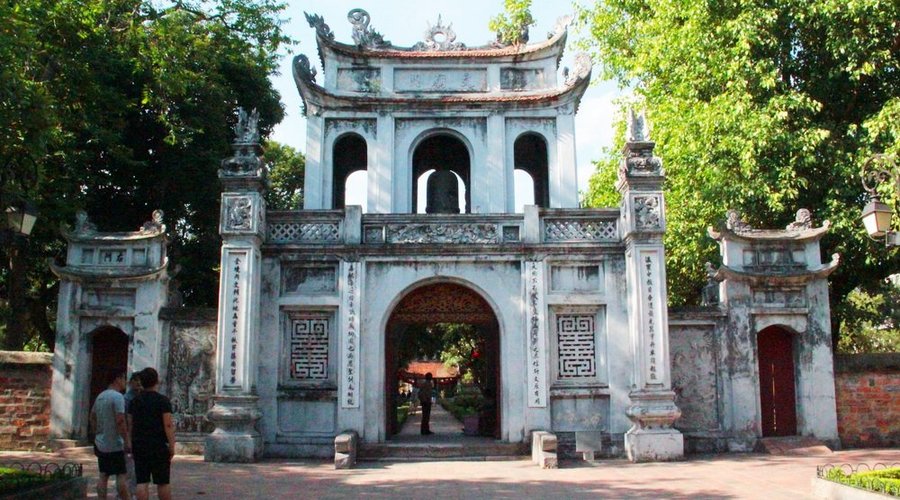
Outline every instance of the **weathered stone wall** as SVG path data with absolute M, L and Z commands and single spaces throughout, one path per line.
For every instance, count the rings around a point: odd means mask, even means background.
M 216 309 L 184 308 L 163 308 L 160 313 L 168 343 L 166 365 L 165 390 L 173 405 L 173 414 L 179 441 L 184 445 L 192 443 L 195 448 L 202 442 L 202 436 L 212 431 L 213 427 L 206 415 L 212 404 L 212 399 L 215 391 Z M 182 452 L 198 452 L 198 449 L 182 449 Z
M 52 354 L 9 351 L 0 351 L 0 450 L 33 450 L 45 448 L 50 435 L 50 391 Z
M 839 434 L 843 447 L 889 447 L 900 446 L 900 353 L 893 354 L 837 355 L 835 361 L 836 374 L 835 381 Z

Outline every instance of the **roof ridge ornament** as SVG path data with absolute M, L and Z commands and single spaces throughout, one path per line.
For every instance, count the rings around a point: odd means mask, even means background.
M 352 33 L 352 37 L 357 46 L 377 49 L 390 47 L 391 43 L 384 39 L 383 35 L 378 32 L 372 27 L 369 26 L 371 18 L 370 14 L 365 10 L 360 8 L 356 8 L 349 11 L 347 17 L 353 28 Z
M 552 31 L 548 32 L 547 39 L 551 39 L 556 36 L 561 34 L 566 31 L 568 27 L 571 23 L 573 19 L 573 15 L 565 15 L 557 18 L 556 22 Z
M 263 152 L 259 143 L 260 135 L 258 127 L 259 115 L 258 110 L 255 108 L 248 114 L 244 108 L 238 106 L 237 113 L 237 121 L 234 126 L 235 139 L 232 145 L 234 155 L 221 161 L 220 177 L 264 177 L 265 169 L 261 156 Z
M 807 208 L 802 208 L 797 211 L 795 221 L 786 226 L 786 230 L 793 231 L 812 229 L 812 218 L 811 213 Z
M 751 231 L 753 228 L 743 220 L 739 211 L 735 209 L 730 209 L 726 211 L 726 228 L 734 232 L 747 231 Z
M 332 30 L 325 22 L 323 17 L 317 14 L 311 14 L 304 12 L 306 19 L 310 26 L 315 29 L 318 36 L 328 40 L 334 40 L 335 36 Z
M 412 49 L 415 51 L 451 51 L 466 50 L 465 44 L 456 41 L 456 34 L 452 27 L 452 23 L 444 25 L 442 21 L 442 16 L 439 14 L 437 22 L 434 26 L 428 23 L 428 29 L 424 32 L 425 41 L 416 43 Z M 438 38 L 439 34 L 443 36 Z
M 152 212 L 150 220 L 145 222 L 140 229 L 140 233 L 147 234 L 153 233 L 154 234 L 164 232 L 166 227 L 163 222 L 164 213 L 161 209 L 157 209 Z
M 96 225 L 90 221 L 89 217 L 86 211 L 82 210 L 78 210 L 75 215 L 75 224 L 73 233 L 77 235 L 86 235 L 96 233 L 97 229 Z
M 584 52 L 579 52 L 575 57 L 573 71 L 569 72 L 568 68 L 564 68 L 565 82 L 566 85 L 571 86 L 577 83 L 578 81 L 589 77 L 592 69 L 592 62 L 590 56 Z

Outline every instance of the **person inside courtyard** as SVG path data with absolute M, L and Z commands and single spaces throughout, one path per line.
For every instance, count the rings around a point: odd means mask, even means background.
M 94 443 L 94 451 L 98 460 L 99 476 L 96 488 L 98 498 L 103 499 L 107 498 L 108 481 L 110 476 L 116 476 L 116 487 L 119 497 L 125 499 L 130 498 L 128 491 L 125 454 L 130 451 L 131 446 L 126 426 L 125 407 L 125 401 L 122 393 L 126 385 L 126 374 L 121 371 L 109 371 L 107 378 L 107 389 L 97 396 L 90 415 L 91 423 L 96 433 Z
M 142 391 L 142 387 L 140 379 L 140 371 L 132 373 L 128 383 L 128 388 L 124 396 L 125 404 L 125 413 L 128 414 L 131 403 L 137 396 Z M 134 459 L 132 453 L 126 453 L 126 466 L 128 478 L 128 488 L 130 496 L 127 498 L 134 498 L 136 495 L 136 479 L 134 467 Z
M 429 371 L 426 375 L 424 380 L 419 385 L 418 398 L 422 409 L 421 432 L 422 435 L 429 435 L 434 433 L 430 429 L 430 418 L 432 402 L 433 384 L 433 376 Z
M 160 500 L 171 499 L 170 478 L 171 461 L 175 451 L 175 435 L 171 403 L 168 398 L 158 393 L 159 379 L 158 372 L 152 368 L 146 368 L 140 374 L 141 384 L 144 390 L 131 402 L 128 417 L 133 447 L 138 500 L 148 499 L 150 493 L 149 484 L 151 480 L 157 487 L 157 494 Z

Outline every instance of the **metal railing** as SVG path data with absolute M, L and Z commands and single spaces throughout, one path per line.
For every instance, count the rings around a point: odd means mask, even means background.
M 862 488 L 868 491 L 887 494 L 897 495 L 899 491 L 897 486 L 888 481 L 880 480 L 888 478 L 868 477 L 863 480 L 849 478 L 858 473 L 874 472 L 897 468 L 900 468 L 900 463 L 886 463 L 878 462 L 873 464 L 861 463 L 855 465 L 850 463 L 832 464 L 830 463 L 817 466 L 817 477 L 826 480 L 851 487 Z
M 0 469 L 7 468 L 22 472 L 18 474 L 0 474 L 0 495 L 21 491 L 32 486 L 42 485 L 54 480 L 67 480 L 82 477 L 83 473 L 83 465 L 75 463 L 64 463 L 13 462 L 9 463 L 0 463 Z

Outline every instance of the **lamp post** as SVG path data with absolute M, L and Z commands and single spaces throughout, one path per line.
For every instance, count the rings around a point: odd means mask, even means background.
M 0 210 L 3 214 L 0 218 L 0 245 L 8 256 L 9 272 L 7 283 L 7 298 L 11 312 L 1 347 L 9 350 L 21 350 L 26 340 L 26 323 L 28 303 L 27 296 L 26 251 L 25 244 L 33 229 L 38 215 L 36 208 L 28 200 L 8 195 L 0 197 Z
M 868 159 L 861 170 L 862 184 L 868 195 L 869 200 L 863 209 L 861 216 L 868 235 L 875 240 L 883 238 L 887 247 L 900 246 L 900 232 L 891 231 L 891 225 L 893 214 L 891 207 L 881 201 L 878 191 L 878 187 L 886 183 L 893 188 L 893 195 L 900 195 L 900 172 L 897 167 L 896 155 L 877 154 Z
M 10 202 L 5 200 L 0 206 L 6 205 L 4 209 L 4 219 L 2 225 L 0 225 L 0 237 L 4 240 L 10 239 L 16 237 L 29 237 L 33 229 L 37 219 L 38 213 L 34 205 L 27 201 Z

